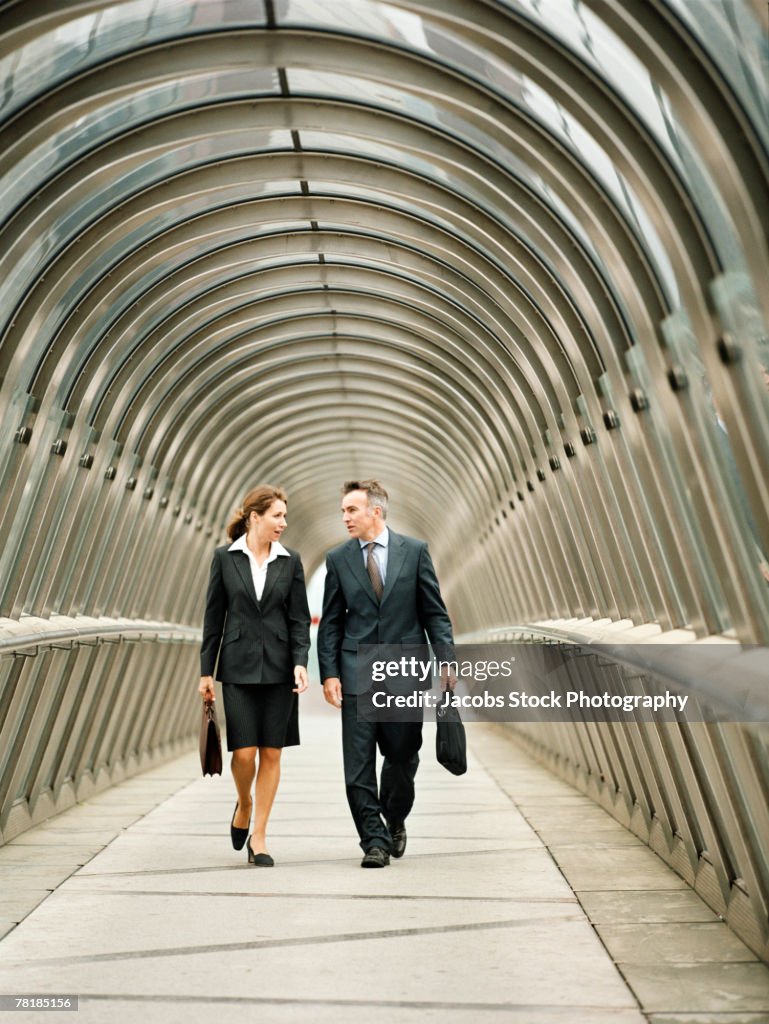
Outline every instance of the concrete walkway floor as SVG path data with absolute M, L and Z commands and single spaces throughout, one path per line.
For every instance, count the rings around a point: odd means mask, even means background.
M 468 725 L 472 761 L 467 775 L 456 779 L 435 763 L 432 727 L 427 726 L 406 857 L 383 870 L 363 871 L 342 784 L 339 724 L 334 713 L 312 702 L 302 720 L 303 746 L 285 751 L 283 777 L 269 837 L 276 868 L 256 869 L 230 847 L 228 829 L 235 797 L 230 777 L 201 779 L 195 753 L 137 777 L 18 837 L 0 850 L 4 883 L 0 909 L 0 994 L 79 995 L 79 1023 L 151 1024 L 327 1022 L 566 1024 L 673 1024 L 755 1024 L 769 1020 L 769 971 L 658 858 L 601 810 L 520 752 L 494 726 Z M 9 1019 L 50 1021 L 50 1011 L 29 1011 Z

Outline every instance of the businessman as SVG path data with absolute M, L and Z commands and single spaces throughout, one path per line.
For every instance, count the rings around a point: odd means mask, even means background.
M 318 636 L 318 655 L 325 700 L 341 710 L 344 766 L 347 797 L 364 853 L 361 867 L 378 868 L 388 865 L 391 857 L 401 857 L 407 848 L 405 820 L 414 802 L 414 781 L 419 761 L 418 752 L 422 742 L 422 721 L 374 722 L 358 718 L 356 702 L 368 683 L 355 677 L 358 644 L 424 645 L 426 634 L 440 658 L 453 649 L 452 628 L 426 543 L 388 530 L 386 522 L 388 494 L 376 479 L 345 482 L 341 505 L 342 519 L 351 539 L 328 553 L 323 609 Z M 378 745 L 384 759 L 379 788 L 376 775 L 376 749 Z M 447 677 L 441 685 L 450 687 L 456 681 Z

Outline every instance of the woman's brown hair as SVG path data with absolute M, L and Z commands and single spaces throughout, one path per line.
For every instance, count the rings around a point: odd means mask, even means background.
M 230 541 L 234 541 L 247 532 L 247 523 L 251 512 L 255 512 L 259 515 L 264 515 L 271 506 L 275 500 L 280 500 L 287 504 L 287 495 L 280 487 L 264 484 L 259 485 L 248 492 L 245 496 L 240 507 L 236 509 L 227 527 L 227 534 Z

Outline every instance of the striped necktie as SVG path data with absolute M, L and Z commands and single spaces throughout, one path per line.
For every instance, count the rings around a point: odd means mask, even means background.
M 367 544 L 367 557 L 366 564 L 367 570 L 377 601 L 381 601 L 383 589 L 383 584 L 378 565 L 373 553 L 375 542 L 372 541 Z

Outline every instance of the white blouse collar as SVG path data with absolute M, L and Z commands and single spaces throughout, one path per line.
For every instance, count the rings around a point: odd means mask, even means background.
M 290 553 L 278 540 L 271 542 L 270 554 L 264 565 L 274 560 L 279 556 L 290 557 Z M 228 551 L 242 551 L 254 559 L 255 557 L 246 544 L 246 535 L 244 534 L 238 538 L 229 546 Z

